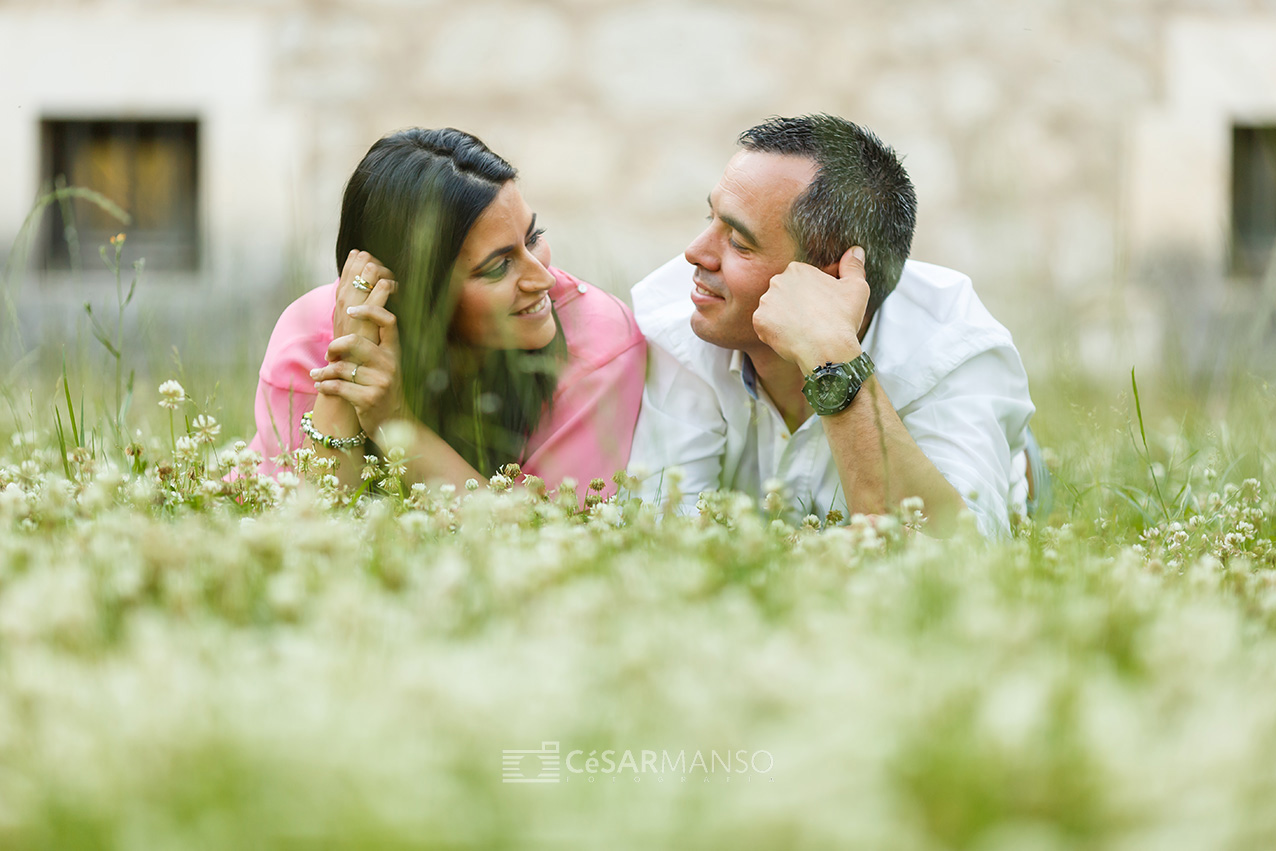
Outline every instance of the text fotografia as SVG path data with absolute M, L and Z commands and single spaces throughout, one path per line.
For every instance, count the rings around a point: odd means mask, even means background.
M 587 782 L 597 782 L 600 777 L 614 781 L 622 777 L 628 781 L 641 782 L 645 776 L 658 783 L 675 778 L 678 782 L 710 782 L 714 777 L 730 782 L 733 777 L 749 783 L 760 774 L 773 781 L 774 757 L 767 751 L 732 750 L 688 751 L 646 750 L 572 750 L 561 756 L 560 742 L 544 742 L 539 750 L 506 750 L 502 752 L 503 783 L 550 783 L 571 782 L 574 775 Z

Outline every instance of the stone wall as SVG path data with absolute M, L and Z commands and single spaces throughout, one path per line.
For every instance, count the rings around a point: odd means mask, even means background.
M 204 128 L 203 204 L 208 260 L 198 276 L 147 276 L 144 293 L 159 327 L 182 327 L 182 315 L 234 317 L 254 305 L 245 335 L 258 337 L 288 295 L 332 276 L 331 250 L 343 181 L 370 143 L 389 130 L 410 125 L 454 125 L 476 132 L 521 169 L 525 195 L 549 226 L 556 263 L 617 292 L 681 249 L 702 225 L 705 200 L 741 129 L 770 115 L 828 110 L 870 126 L 904 155 L 921 197 L 915 256 L 968 271 L 991 308 L 1020 335 L 1050 329 L 1097 364 L 1154 350 L 1166 327 L 1159 293 L 1168 255 L 1223 313 L 1248 297 L 1224 275 L 1228 127 L 1236 118 L 1276 120 L 1276 2 L 1269 0 L 1125 0 L 1100 3 L 1057 0 L 754 0 L 715 2 L 354 0 L 233 2 L 10 0 L 0 8 L 0 80 L 0 244 L 8 245 L 36 193 L 38 120 L 46 115 L 196 115 Z M 38 337 L 65 327 L 95 283 L 25 277 L 18 298 Z M 1044 364 L 1045 354 L 1027 350 L 1029 363 Z

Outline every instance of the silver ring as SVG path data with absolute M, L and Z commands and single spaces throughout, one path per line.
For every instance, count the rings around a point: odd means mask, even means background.
M 369 293 L 373 290 L 368 281 L 367 281 L 360 275 L 356 275 L 352 281 L 352 286 L 357 289 L 366 293 Z
M 352 383 L 357 383 L 356 378 L 359 365 L 355 365 L 353 369 L 349 380 Z

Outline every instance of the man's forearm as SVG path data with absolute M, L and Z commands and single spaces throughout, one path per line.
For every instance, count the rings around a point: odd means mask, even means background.
M 848 507 L 852 513 L 881 514 L 896 507 L 905 498 L 916 496 L 922 498 L 930 532 L 939 536 L 953 534 L 958 513 L 964 508 L 963 499 L 915 443 L 875 377 L 870 377 L 864 384 L 852 404 L 840 413 L 824 417 L 822 423 L 842 484 Z

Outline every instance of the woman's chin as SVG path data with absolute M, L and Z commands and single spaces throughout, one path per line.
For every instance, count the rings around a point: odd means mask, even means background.
M 512 318 L 504 333 L 499 338 L 486 340 L 485 348 L 509 350 L 538 350 L 550 344 L 557 333 L 557 327 L 551 312 L 546 311 L 544 316 L 531 320 L 522 317 Z
M 543 348 L 551 343 L 557 332 L 557 327 L 552 314 L 548 312 L 541 324 L 536 329 L 528 329 L 532 332 L 529 336 L 528 344 L 521 347 L 530 350 L 535 350 Z

